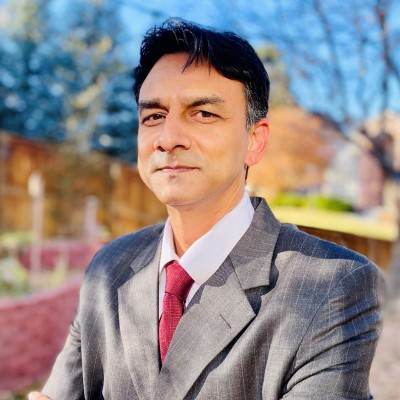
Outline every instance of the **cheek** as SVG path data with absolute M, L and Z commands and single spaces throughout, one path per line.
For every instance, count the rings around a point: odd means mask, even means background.
M 244 157 L 243 152 L 233 151 L 232 147 L 229 149 L 227 148 L 214 157 L 213 161 L 210 166 L 212 173 L 212 179 L 216 182 L 221 182 L 219 181 L 234 179 L 237 175 L 241 173 L 244 163 Z
M 153 149 L 154 140 L 157 135 L 157 133 L 154 128 L 150 129 L 145 127 L 140 127 L 138 130 L 137 141 L 139 150 L 141 148 L 146 151 L 149 151 L 149 148 Z
M 138 163 L 142 164 L 141 168 L 145 168 L 145 164 L 148 162 L 150 157 L 153 152 L 153 148 L 152 143 L 149 139 L 148 137 L 142 137 L 138 136 L 138 141 L 137 145 L 138 153 Z
M 145 139 L 142 135 L 139 134 L 137 140 L 138 154 L 144 153 L 145 150 L 147 145 Z
M 147 178 L 148 172 L 150 165 L 150 160 L 151 154 L 143 144 L 138 141 L 138 151 L 137 166 L 139 174 L 142 179 L 146 184 L 147 182 Z
M 235 170 L 237 167 L 242 167 L 245 163 L 246 158 L 247 154 L 247 141 L 241 137 L 236 137 L 236 140 L 228 143 L 223 150 L 221 157 L 225 160 L 226 165 L 228 165 Z
M 143 167 L 143 163 L 141 161 L 140 157 L 138 156 L 137 166 L 139 174 L 139 175 L 141 178 L 145 183 L 147 182 L 146 177 L 145 171 L 144 171 Z

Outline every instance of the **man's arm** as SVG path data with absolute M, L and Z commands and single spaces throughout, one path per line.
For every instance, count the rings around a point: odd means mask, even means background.
M 70 331 L 66 343 L 62 351 L 57 358 L 50 376 L 45 385 L 42 391 L 42 393 L 53 399 L 57 400 L 84 399 L 82 368 L 81 351 L 81 342 L 79 326 L 75 319 L 74 324 L 71 324 Z M 38 400 L 41 400 L 40 396 Z
M 37 392 L 31 392 L 28 396 L 28 400 L 75 399 L 84 399 L 83 389 L 82 366 L 81 358 L 80 335 L 75 321 L 71 326 L 69 334 L 65 345 L 62 351 L 59 355 L 54 365 L 52 372 L 41 393 Z
M 381 323 L 380 305 L 383 292 L 383 279 L 377 268 L 372 264 L 366 264 L 359 267 L 347 274 L 331 288 L 313 319 L 304 337 L 294 360 L 284 392 L 283 399 L 310 400 L 331 400 L 370 399 L 368 380 L 370 368 L 375 351 Z

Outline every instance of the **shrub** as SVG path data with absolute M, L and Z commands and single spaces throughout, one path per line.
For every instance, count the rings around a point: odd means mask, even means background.
M 340 199 L 334 198 L 325 197 L 321 195 L 313 195 L 308 197 L 306 201 L 306 205 L 307 207 L 320 209 L 332 211 L 349 212 L 354 211 L 353 206 L 350 204 Z
M 279 194 L 270 202 L 271 205 L 276 206 L 301 207 L 304 206 L 306 202 L 304 196 L 299 195 L 299 194 L 291 192 L 283 192 Z
M 340 199 L 327 197 L 318 194 L 314 195 L 307 196 L 296 193 L 290 192 L 282 192 L 269 203 L 273 206 L 301 207 L 319 209 L 332 211 L 349 212 L 354 210 L 352 205 Z

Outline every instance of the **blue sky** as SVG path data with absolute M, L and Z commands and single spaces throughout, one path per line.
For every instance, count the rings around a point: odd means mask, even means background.
M 293 20 L 293 10 L 298 9 L 297 0 L 288 0 L 284 2 L 240 0 L 232 1 L 218 1 L 206 0 L 200 1 L 150 0 L 145 3 L 137 0 L 130 0 L 130 6 L 121 9 L 124 20 L 132 32 L 134 55 L 138 55 L 138 42 L 148 28 L 170 16 L 178 16 L 192 21 L 222 29 L 233 30 L 249 39 L 255 47 L 265 44 L 270 37 L 279 36 L 282 32 L 292 37 L 296 46 L 310 46 L 311 41 L 306 38 L 323 37 L 324 33 L 320 23 L 314 14 L 306 12 L 307 7 L 312 10 L 312 2 L 304 1 L 303 14 L 298 16 L 301 20 Z M 360 99 L 360 88 L 365 85 L 365 103 L 369 106 L 368 115 L 378 113 L 381 107 L 380 84 L 379 78 L 383 68 L 377 61 L 380 55 L 372 44 L 365 54 L 365 65 L 368 72 L 362 79 L 355 79 L 355 74 L 361 68 L 351 39 L 347 30 L 356 28 L 349 27 L 348 20 L 338 12 L 337 27 L 332 33 L 337 44 L 337 51 L 344 82 L 346 86 L 346 94 L 343 98 L 344 90 L 340 87 L 335 90 L 335 82 L 331 83 L 333 87 L 327 88 L 326 75 L 315 73 L 307 80 L 294 78 L 291 82 L 291 87 L 299 102 L 309 109 L 319 109 L 324 112 L 331 113 L 339 118 L 339 102 L 342 109 L 347 108 L 357 118 L 361 118 L 363 114 Z M 389 32 L 396 32 L 392 37 L 400 43 L 400 1 L 393 1 L 389 21 Z M 389 83 L 392 94 L 390 104 L 392 109 L 400 112 L 400 93 L 399 80 L 392 79 Z M 329 69 L 330 55 L 325 43 L 314 45 L 313 50 L 320 60 L 324 60 Z M 360 26 L 367 33 L 370 23 L 374 17 L 366 7 L 364 12 L 360 12 Z M 284 48 L 280 46 L 287 69 L 293 68 L 294 64 L 299 62 Z M 341 0 L 326 2 L 335 11 L 335 4 L 341 8 Z M 378 34 L 372 34 L 367 40 L 379 42 Z M 394 56 L 400 66 L 400 48 Z M 370 0 L 361 0 L 360 8 L 366 6 Z M 277 10 L 280 4 L 284 4 L 284 10 Z M 338 107 L 338 113 L 332 110 Z M 271 15 L 280 16 L 272 19 Z M 327 89 L 332 92 L 327 95 Z M 275 42 L 278 47 L 281 43 Z
M 340 0 L 332 0 L 320 3 L 331 11 L 339 10 L 336 16 L 337 29 L 333 30 L 333 36 L 337 44 L 337 52 L 346 88 L 345 102 L 343 99 L 344 88 L 332 80 L 327 81 L 325 72 L 331 68 L 330 55 L 325 44 L 314 42 L 314 38 L 321 38 L 324 34 L 320 23 L 313 13 L 307 12 L 315 3 L 309 0 L 288 0 L 282 1 L 264 0 L 123 0 L 112 0 L 112 4 L 120 8 L 120 14 L 128 32 L 129 62 L 135 63 L 139 53 L 140 41 L 147 29 L 169 17 L 179 17 L 220 29 L 233 30 L 248 39 L 256 48 L 272 41 L 280 49 L 290 80 L 292 91 L 299 103 L 308 109 L 331 113 L 333 117 L 340 117 L 340 108 L 349 110 L 357 119 L 363 115 L 359 93 L 364 84 L 364 103 L 369 106 L 368 115 L 377 113 L 380 109 L 382 99 L 380 95 L 382 66 L 379 62 L 379 53 L 373 47 L 365 53 L 365 63 L 368 73 L 359 80 L 356 72 L 360 69 L 348 30 L 353 29 L 346 15 L 340 12 L 340 7 L 346 7 L 347 2 Z M 389 31 L 394 32 L 392 41 L 397 43 L 397 51 L 394 57 L 400 66 L 400 1 L 393 1 L 389 21 Z M 390 107 L 400 113 L 400 79 L 393 79 L 389 82 L 391 93 Z M 366 7 L 375 0 L 353 0 L 347 4 L 357 4 L 368 11 L 360 13 L 362 29 L 369 34 L 369 19 L 373 18 Z M 311 70 L 312 63 L 299 57 L 300 51 L 307 52 L 307 46 L 312 48 L 306 56 L 315 56 L 323 66 L 318 70 Z M 69 0 L 53 0 L 56 8 L 59 12 L 61 24 L 64 13 L 64 5 L 68 4 Z M 293 52 L 281 39 L 285 35 L 291 38 L 297 52 Z M 306 78 L 295 71 L 295 67 L 302 69 L 304 74 L 311 73 Z M 367 40 L 379 42 L 379 38 L 371 34 Z M 1 5 L 8 0 L 0 0 Z M 103 0 L 89 0 L 98 2 Z

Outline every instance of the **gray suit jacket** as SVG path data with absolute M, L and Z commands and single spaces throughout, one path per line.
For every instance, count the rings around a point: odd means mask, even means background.
M 80 305 L 65 346 L 58 358 L 43 391 L 54 400 L 92 399 L 145 400 L 216 399 L 220 400 L 327 399 L 369 399 L 368 375 L 376 344 L 380 322 L 379 300 L 382 287 L 382 280 L 377 268 L 363 256 L 336 245 L 303 233 L 293 226 L 282 224 L 275 219 L 264 200 L 252 198 L 256 213 L 251 226 L 215 274 L 199 289 L 186 310 L 177 328 L 164 363 L 161 368 L 158 350 L 158 265 L 163 225 L 150 227 L 115 240 L 100 250 L 89 266 L 81 290 Z

